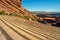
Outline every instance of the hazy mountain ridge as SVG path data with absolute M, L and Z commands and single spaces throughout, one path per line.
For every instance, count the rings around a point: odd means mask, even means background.
M 32 13 L 48 13 L 49 14 L 60 13 L 60 12 L 52 12 L 40 11 L 29 11 Z

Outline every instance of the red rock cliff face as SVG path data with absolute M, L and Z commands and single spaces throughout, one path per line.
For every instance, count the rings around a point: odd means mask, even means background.
M 21 16 L 26 16 L 33 17 L 31 13 L 22 7 L 21 2 L 23 0 L 0 0 L 0 11 L 4 10 L 5 11 L 9 14 L 11 12 L 15 12 L 19 14 Z

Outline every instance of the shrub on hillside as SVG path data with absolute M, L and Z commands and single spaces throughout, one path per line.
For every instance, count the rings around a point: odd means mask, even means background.
M 10 13 L 11 16 L 18 16 L 18 14 L 14 12 Z
M 0 11 L 0 15 L 5 15 L 7 13 L 4 11 Z
M 26 19 L 29 20 L 29 17 L 27 16 L 24 16 L 22 17 Z
M 37 18 L 32 18 L 32 21 L 37 21 Z

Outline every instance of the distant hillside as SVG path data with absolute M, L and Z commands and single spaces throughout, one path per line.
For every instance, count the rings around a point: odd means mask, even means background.
M 31 11 L 31 13 L 37 15 L 39 17 L 47 17 L 47 16 L 51 17 L 55 17 L 59 16 L 60 18 L 60 12 L 51 12 L 39 11 Z
M 60 12 L 51 12 L 39 11 L 30 11 L 31 13 L 36 14 L 36 13 L 39 14 L 59 14 Z
M 42 11 L 30 11 L 31 13 L 36 14 L 46 14 L 48 12 Z
M 53 16 L 59 17 L 58 16 L 60 17 L 60 13 L 58 11 L 57 13 L 55 12 L 48 15 Z

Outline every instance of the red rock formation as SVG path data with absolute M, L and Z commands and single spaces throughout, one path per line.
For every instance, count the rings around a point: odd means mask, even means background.
M 5 11 L 9 14 L 9 13 L 14 12 L 18 13 L 20 16 L 30 16 L 28 17 L 33 18 L 32 14 L 28 11 L 22 7 L 21 2 L 23 0 L 0 0 L 0 11 L 4 10 Z

